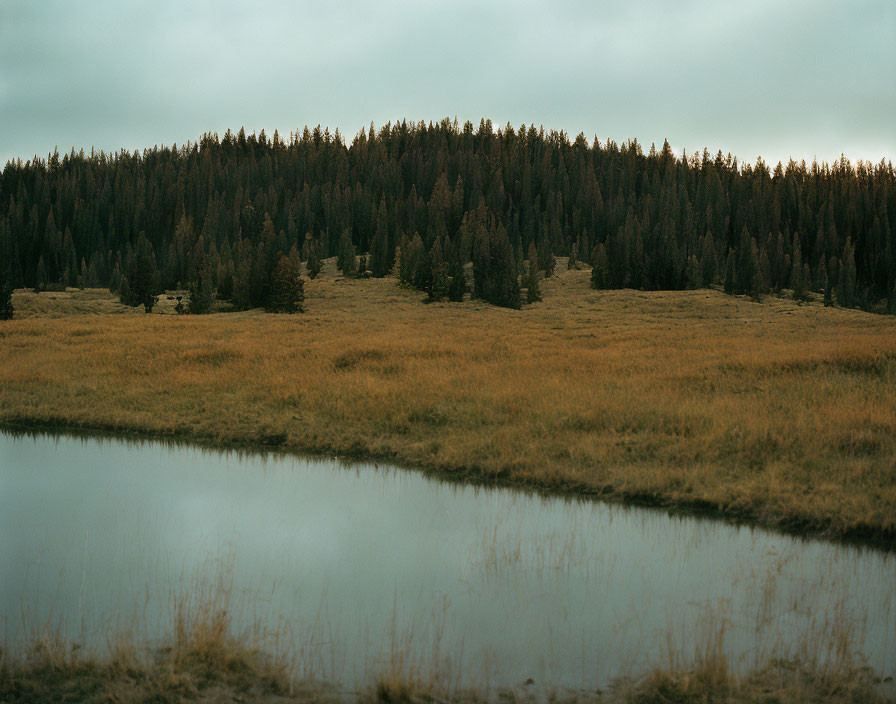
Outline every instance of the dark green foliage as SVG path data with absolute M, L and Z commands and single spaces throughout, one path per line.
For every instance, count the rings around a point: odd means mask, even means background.
M 419 234 L 415 233 L 414 237 L 411 241 L 409 249 L 409 263 L 411 278 L 410 282 L 412 286 L 421 290 L 426 290 L 429 283 L 430 273 L 429 261 Z
M 699 264 L 695 255 L 692 254 L 688 257 L 686 270 L 687 288 L 693 290 L 701 287 L 702 283 L 702 276 Z
M 119 296 L 120 302 L 126 305 L 130 305 L 130 301 L 132 296 L 130 286 L 126 276 L 120 278 L 119 289 Z
M 141 232 L 137 240 L 136 251 L 128 263 L 127 270 L 128 296 L 121 295 L 122 302 L 133 307 L 143 305 L 147 314 L 151 311 L 157 300 L 156 296 L 161 291 L 158 280 L 159 274 L 156 265 L 153 249 L 145 233 Z
M 806 274 L 803 264 L 799 238 L 795 236 L 792 251 L 790 286 L 793 292 L 793 298 L 798 301 L 805 300 L 808 294 L 807 286 L 808 286 Z
M 400 122 L 360 133 L 348 143 L 323 129 L 307 129 L 288 143 L 245 134 L 203 135 L 196 145 L 109 154 L 66 154 L 53 160 L 9 161 L 0 175 L 0 251 L 8 252 L 14 285 L 37 288 L 64 285 L 108 286 L 116 291 L 137 253 L 139 233 L 144 231 L 154 253 L 160 289 L 194 281 L 198 240 L 211 261 L 219 294 L 240 306 L 260 305 L 270 293 L 270 277 L 279 252 L 297 251 L 314 276 L 320 259 L 338 255 L 343 265 L 344 232 L 357 252 L 368 252 L 372 275 L 382 276 L 391 271 L 399 233 L 420 233 L 424 260 L 438 239 L 452 282 L 456 271 L 473 259 L 473 295 L 484 300 L 488 281 L 490 223 L 504 224 L 517 269 L 522 270 L 530 244 L 536 245 L 540 271 L 553 275 L 552 253 L 569 253 L 569 267 L 589 253 L 591 267 L 602 244 L 607 258 L 594 279 L 600 288 L 670 289 L 696 286 L 692 256 L 696 258 L 702 287 L 726 280 L 726 252 L 735 251 L 729 290 L 748 294 L 787 287 L 796 274 L 806 291 L 822 289 L 825 273 L 836 298 L 880 309 L 896 283 L 896 170 L 889 164 L 787 164 L 771 170 L 762 162 L 744 165 L 718 152 L 675 158 L 670 149 L 644 154 L 637 142 L 571 142 L 565 134 L 525 126 L 496 129 L 485 120 L 478 129 L 447 120 L 432 124 Z M 415 277 L 402 242 L 399 277 L 406 283 Z M 830 257 L 843 258 L 846 276 L 830 269 Z M 852 248 L 852 265 L 843 254 L 847 239 Z
M 610 288 L 610 281 L 609 260 L 605 246 L 601 243 L 597 247 L 592 257 L 593 263 L 591 278 L 591 288 L 599 290 Z
M 436 239 L 430 251 L 429 260 L 429 280 L 426 288 L 430 300 L 439 300 L 448 296 L 449 284 L 446 264 L 442 252 L 442 248 L 439 240 Z
M 856 295 L 856 274 L 855 251 L 850 238 L 847 238 L 841 261 L 839 280 L 839 284 L 837 292 L 838 303 L 845 307 L 851 307 L 855 306 L 857 302 Z
M 356 250 L 352 242 L 350 230 L 345 229 L 340 239 L 339 250 L 337 257 L 337 268 L 342 272 L 344 277 L 348 278 L 354 276 L 356 269 Z
M 525 283 L 527 290 L 527 303 L 534 303 L 542 300 L 538 277 L 537 262 L 537 257 L 530 257 L 527 264 L 527 269 Z
M 394 249 L 390 244 L 388 221 L 388 215 L 384 196 L 380 203 L 377 220 L 375 235 L 371 244 L 371 249 L 369 259 L 369 265 L 371 273 L 374 277 L 384 277 L 392 270 L 392 256 Z
M 46 266 L 45 268 L 43 257 L 38 260 L 35 280 L 34 291 L 37 293 L 46 290 L 47 284 Z
M 307 268 L 308 277 L 313 280 L 320 272 L 322 267 L 321 258 L 318 251 L 317 243 L 311 242 L 308 248 L 307 260 L 306 264 Z M 366 258 L 362 258 L 362 262 L 364 262 Z
M 724 289 L 726 293 L 731 294 L 735 293 L 736 289 L 737 275 L 734 251 L 729 249 L 728 255 L 726 261 L 726 265 L 724 285 Z
M 13 290 L 11 273 L 8 270 L 0 274 L 0 320 L 7 320 L 12 319 L 14 312 L 14 308 L 12 302 L 12 296 Z
M 823 302 L 825 307 L 833 307 L 833 286 L 829 274 L 825 268 L 824 277 L 824 297 Z
M 499 306 L 518 309 L 521 305 L 521 295 L 513 249 L 509 241 L 507 233 L 502 224 L 496 226 L 490 225 L 486 257 L 477 271 L 474 267 L 474 277 L 479 277 L 482 281 L 480 287 L 483 292 L 482 298 L 488 302 Z
M 303 310 L 301 305 L 304 300 L 304 284 L 296 264 L 290 257 L 281 256 L 274 268 L 272 274 L 271 292 L 267 307 L 271 312 L 288 313 L 294 313 Z
M 459 302 L 463 301 L 466 290 L 466 280 L 463 262 L 458 257 L 454 257 L 448 264 L 447 273 L 449 280 L 447 295 L 450 301 Z
M 556 267 L 556 261 L 547 239 L 543 239 L 537 249 L 538 269 L 545 271 L 545 279 L 552 276 Z
M 209 312 L 216 298 L 215 276 L 209 256 L 202 251 L 195 264 L 196 273 L 194 281 L 190 288 L 189 309 L 190 314 L 203 314 Z

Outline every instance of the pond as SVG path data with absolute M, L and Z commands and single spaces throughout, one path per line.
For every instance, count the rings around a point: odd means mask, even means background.
M 787 537 L 767 531 L 657 511 L 450 484 L 397 468 L 275 454 L 241 453 L 154 442 L 0 433 L 0 626 L 10 649 L 47 630 L 99 651 L 110 640 L 126 636 L 152 643 L 172 632 L 175 613 L 225 607 L 236 631 L 293 660 L 297 677 L 320 677 L 352 689 L 388 672 L 434 681 L 447 688 L 516 686 L 528 680 L 559 689 L 592 689 L 620 675 L 638 675 L 653 666 L 686 665 L 700 652 L 721 647 L 735 669 L 748 669 L 777 655 L 823 662 L 847 652 L 862 659 L 883 676 L 896 675 L 896 558 L 874 550 Z

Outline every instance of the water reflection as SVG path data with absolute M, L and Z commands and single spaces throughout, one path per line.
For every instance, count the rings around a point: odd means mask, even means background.
M 352 686 L 383 670 L 398 669 L 459 686 L 511 685 L 530 678 L 562 687 L 588 688 L 656 664 L 683 663 L 721 638 L 733 666 L 747 668 L 772 656 L 798 654 L 823 661 L 844 649 L 863 655 L 880 674 L 896 671 L 896 614 L 893 610 L 896 558 L 875 551 L 790 538 L 760 530 L 645 510 L 442 483 L 396 468 L 300 458 L 280 454 L 209 450 L 175 443 L 0 434 L 0 615 L 7 640 L 13 644 L 41 629 L 56 628 L 87 645 L 103 645 L 110 633 L 128 632 L 149 640 L 171 631 L 174 612 L 196 610 L 217 599 L 235 616 L 237 629 L 264 631 L 269 646 L 291 654 L 301 672 Z

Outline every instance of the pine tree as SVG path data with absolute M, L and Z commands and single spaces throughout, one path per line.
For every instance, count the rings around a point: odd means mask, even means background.
M 756 242 L 754 238 L 751 238 L 751 277 L 747 293 L 748 293 L 753 301 L 757 302 L 761 302 L 761 296 L 765 291 L 765 283 L 760 264 L 760 259 Z
M 422 240 L 416 231 L 414 237 L 411 242 L 410 249 L 411 253 L 409 263 L 411 270 L 411 284 L 416 288 L 425 291 L 429 283 L 430 269 Z
M 839 281 L 839 288 L 837 292 L 838 302 L 845 307 L 854 307 L 856 304 L 856 274 L 855 249 L 850 237 L 847 237 L 841 261 Z
M 291 259 L 282 255 L 273 269 L 271 292 L 267 308 L 272 312 L 287 313 L 301 312 L 304 299 L 304 282 L 300 276 L 298 267 Z
M 120 279 L 119 288 L 119 299 L 121 303 L 130 306 L 132 295 L 127 277 L 123 275 Z
M 466 290 L 466 280 L 465 276 L 464 265 L 458 255 L 452 257 L 449 263 L 447 272 L 449 280 L 448 292 L 447 293 L 449 300 L 455 302 L 459 302 L 463 301 Z
M 799 301 L 807 299 L 807 283 L 803 266 L 801 250 L 798 237 L 796 235 L 794 239 L 791 268 L 790 286 L 793 292 L 793 299 Z
M 391 249 L 389 239 L 388 218 L 384 197 L 380 203 L 377 219 L 376 233 L 372 242 L 369 260 L 371 273 L 375 277 L 384 277 L 390 272 L 393 263 L 391 259 Z
M 542 300 L 538 277 L 537 259 L 534 255 L 529 257 L 525 283 L 527 290 L 527 302 L 531 304 Z
M 707 231 L 701 240 L 700 253 L 701 287 L 708 287 L 715 281 L 717 265 L 716 258 L 716 253 L 711 232 Z
M 832 285 L 831 278 L 825 266 L 824 277 L 824 298 L 823 302 L 825 307 L 832 307 L 833 305 Z
M 356 269 L 356 251 L 351 239 L 351 231 L 346 228 L 341 236 L 337 258 L 337 268 L 342 272 L 344 277 L 348 278 L 354 276 Z
M 570 252 L 567 264 L 567 269 L 569 270 L 574 269 L 577 263 L 578 253 L 578 246 L 575 241 L 570 248 Z
M 595 252 L 592 258 L 594 262 L 591 277 L 591 288 L 598 290 L 606 289 L 610 288 L 610 269 L 609 259 L 604 244 L 600 242 L 595 249 Z
M 490 232 L 489 245 L 489 261 L 485 286 L 486 294 L 485 300 L 495 305 L 505 307 L 518 309 L 521 305 L 521 296 L 514 254 L 505 229 L 503 225 L 499 224 Z
M 439 300 L 447 296 L 449 285 L 447 269 L 442 252 L 440 241 L 436 239 L 432 246 L 429 257 L 429 267 L 430 271 L 427 292 L 430 300 Z
M 700 268 L 696 256 L 692 254 L 687 258 L 686 273 L 686 282 L 687 288 L 692 290 L 700 288 L 702 283 L 702 278 Z
M 12 299 L 13 287 L 12 285 L 11 274 L 8 267 L 0 276 L 0 320 L 8 320 L 13 318 L 14 310 Z
M 134 307 L 143 305 L 147 313 L 151 312 L 157 299 L 156 295 L 159 291 L 158 276 L 152 247 L 143 231 L 138 237 L 135 253 L 128 265 L 128 280 L 130 291 L 130 299 L 122 301 Z
M 38 261 L 36 272 L 34 292 L 38 293 L 47 289 L 47 276 L 43 256 L 41 256 Z
M 309 279 L 315 279 L 320 272 L 322 268 L 321 260 L 318 251 L 317 243 L 312 240 L 308 246 L 307 263 L 307 270 Z
M 539 269 L 545 271 L 545 278 L 550 278 L 554 273 L 556 265 L 556 261 L 547 239 L 543 237 L 538 248 L 538 263 Z
M 216 298 L 215 275 L 208 255 L 202 252 L 195 263 L 196 277 L 190 288 L 189 309 L 190 314 L 203 314 L 209 312 Z
M 730 248 L 728 254 L 726 261 L 726 268 L 724 285 L 724 289 L 727 294 L 734 294 L 736 291 L 737 279 L 737 275 L 734 251 Z

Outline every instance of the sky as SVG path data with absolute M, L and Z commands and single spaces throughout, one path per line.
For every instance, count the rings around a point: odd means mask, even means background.
M 620 142 L 636 137 L 646 148 L 667 138 L 676 153 L 720 149 L 744 161 L 835 160 L 843 153 L 852 160 L 896 160 L 896 4 L 893 0 L 555 0 L 549 3 L 526 0 L 383 0 L 379 2 L 258 0 L 252 3 L 154 0 L 0 0 L 0 163 L 77 149 L 131 150 L 196 140 L 204 132 L 279 130 L 284 137 L 308 124 L 337 128 L 349 141 L 360 129 L 389 121 L 492 120 L 495 126 L 528 124 Z

